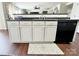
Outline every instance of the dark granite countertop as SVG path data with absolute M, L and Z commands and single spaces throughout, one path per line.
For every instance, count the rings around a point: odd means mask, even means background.
M 20 18 L 10 19 L 6 21 L 53 21 L 66 20 L 70 20 L 70 18 L 68 17 L 63 17 L 59 18 L 61 17 L 57 18 L 59 17 L 47 18 L 49 17 L 45 18 L 40 18 L 36 17 L 38 18 L 34 17 L 36 18 Z
M 6 20 L 9 21 L 66 21 L 64 20 L 50 20 L 52 19 L 46 20 L 39 20 L 33 19 L 35 20 Z M 69 21 L 79 21 L 79 19 L 73 19 L 75 20 L 70 19 L 72 20 L 68 19 L 66 20 Z
M 50 13 L 44 14 L 40 13 L 42 14 L 12 14 L 15 15 L 67 15 L 69 13 Z

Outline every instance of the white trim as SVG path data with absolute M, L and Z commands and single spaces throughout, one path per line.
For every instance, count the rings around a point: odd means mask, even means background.
M 72 43 L 73 42 L 75 41 L 75 40 L 78 27 L 78 21 L 77 23 L 74 34 L 73 39 Z

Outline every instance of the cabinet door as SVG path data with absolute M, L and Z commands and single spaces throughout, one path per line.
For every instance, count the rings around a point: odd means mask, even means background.
M 36 42 L 43 42 L 44 40 L 44 26 L 33 26 L 33 41 Z
M 9 37 L 12 43 L 15 43 L 20 42 L 20 32 L 18 27 L 14 27 L 16 28 L 9 28 Z
M 8 29 L 9 33 L 9 37 L 12 43 L 15 43 L 20 42 L 20 30 L 19 25 L 19 21 L 7 21 Z
M 45 41 L 50 42 L 51 42 L 55 41 L 56 31 L 57 26 L 47 26 L 45 29 Z
M 21 41 L 24 42 L 32 42 L 32 26 L 22 26 L 21 29 Z

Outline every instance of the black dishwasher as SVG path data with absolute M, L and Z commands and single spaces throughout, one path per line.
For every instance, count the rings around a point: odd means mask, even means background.
M 55 43 L 67 43 L 72 42 L 73 37 L 75 30 L 77 22 L 78 21 L 72 20 L 59 20 L 58 22 L 57 31 Z

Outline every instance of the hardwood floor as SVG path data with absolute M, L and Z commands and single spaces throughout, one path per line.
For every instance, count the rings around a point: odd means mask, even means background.
M 15 56 L 13 55 L 17 56 L 17 55 L 21 56 L 25 56 L 27 54 L 28 48 L 28 44 L 12 44 L 9 39 L 8 31 L 2 30 L 0 32 L 0 55 L 6 55 L 4 54 L 9 55 Z
M 21 43 L 17 44 L 12 44 L 9 39 L 8 31 L 4 30 L 0 30 L 0 55 L 7 55 L 18 56 L 16 55 L 20 56 L 24 56 L 27 55 L 28 48 L 29 44 L 28 43 L 26 44 L 22 43 L 24 44 Z M 66 55 L 70 56 L 68 55 L 78 56 L 79 54 L 79 34 L 77 34 L 76 37 L 76 41 L 70 44 L 57 44 L 61 50 L 66 54 L 64 55 Z
M 65 53 L 66 57 L 68 55 L 75 56 L 79 56 L 79 34 L 77 32 L 76 36 L 76 40 L 73 42 L 69 44 L 57 44 L 61 50 Z

